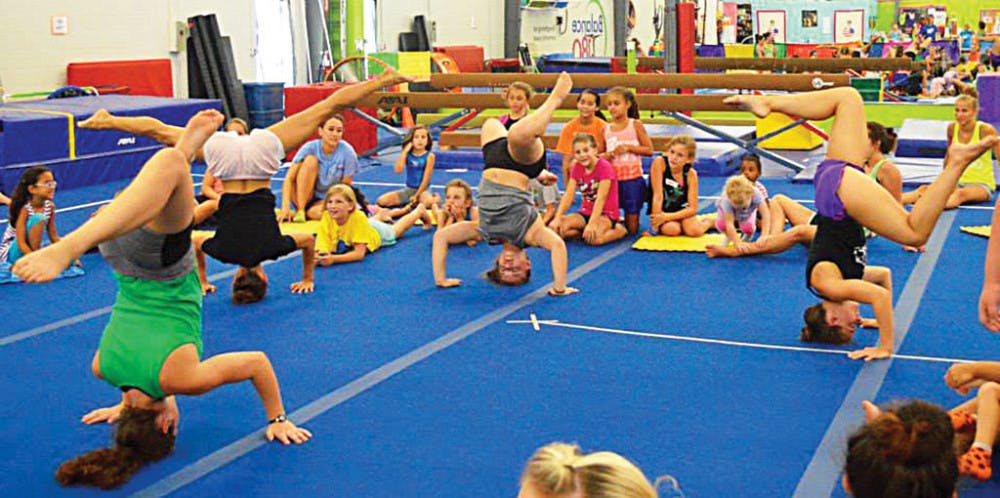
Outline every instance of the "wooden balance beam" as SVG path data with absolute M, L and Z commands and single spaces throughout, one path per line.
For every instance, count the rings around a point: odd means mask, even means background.
M 480 138 L 480 134 L 476 132 L 444 132 L 440 134 L 438 141 L 441 146 L 460 147 L 477 148 L 481 147 Z M 654 150 L 665 150 L 672 137 L 666 136 L 650 136 Z M 555 134 L 547 134 L 541 137 L 546 149 L 554 150 L 559 140 L 559 135 Z
M 610 88 L 616 86 L 636 88 L 697 88 L 765 90 L 809 91 L 825 88 L 850 86 L 850 76 L 845 74 L 761 74 L 755 75 L 735 74 L 622 74 L 572 73 L 574 88 Z M 559 74 L 554 73 L 531 74 L 527 73 L 437 73 L 430 76 L 430 84 L 436 88 L 469 87 L 503 87 L 520 80 L 535 88 L 552 88 Z
M 905 57 L 901 58 L 850 58 L 828 59 L 792 58 L 741 58 L 695 57 L 695 68 L 707 70 L 738 70 L 781 71 L 788 73 L 812 72 L 835 73 L 843 72 L 848 69 L 882 71 L 909 70 L 918 70 L 922 68 L 922 64 Z M 637 67 L 662 71 L 664 67 L 663 59 L 655 57 L 638 57 Z M 624 57 L 618 57 L 615 61 L 623 65 L 627 62 Z
M 501 109 L 507 107 L 500 92 L 481 93 L 416 92 L 412 93 L 375 92 L 354 105 L 361 107 L 404 106 L 420 109 L 451 108 Z M 735 107 L 722 102 L 728 95 L 649 95 L 641 94 L 636 96 L 639 109 L 644 111 L 649 110 L 672 111 L 736 111 Z M 561 102 L 560 109 L 576 109 L 577 95 L 569 95 Z M 531 107 L 536 108 L 546 101 L 548 94 L 537 94 L 530 99 Z

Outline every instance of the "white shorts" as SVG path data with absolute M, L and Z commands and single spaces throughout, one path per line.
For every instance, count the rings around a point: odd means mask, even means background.
M 247 135 L 241 136 L 233 132 L 217 132 L 210 137 L 203 147 L 205 161 L 216 178 L 223 180 L 256 179 L 269 179 L 277 172 L 285 155 L 284 147 L 279 138 L 271 131 L 264 129 L 254 129 Z

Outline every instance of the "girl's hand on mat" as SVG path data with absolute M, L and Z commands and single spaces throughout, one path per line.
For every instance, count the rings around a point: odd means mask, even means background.
M 173 396 L 169 396 L 163 401 L 164 409 L 157 414 L 155 422 L 157 428 L 165 434 L 171 434 L 176 435 L 180 416 L 176 401 Z
M 447 278 L 442 282 L 436 282 L 437 287 L 445 288 L 456 287 L 460 285 L 462 281 L 459 279 Z
M 851 359 L 861 359 L 867 361 L 889 358 L 892 352 L 888 349 L 880 347 L 869 347 L 861 350 L 854 351 L 849 353 L 848 356 Z
M 1000 286 L 989 284 L 984 284 L 981 294 L 979 304 L 979 319 L 983 326 L 992 332 L 1000 332 Z
M 309 440 L 312 436 L 311 432 L 303 428 L 296 427 L 294 423 L 287 421 L 269 424 L 266 431 L 267 441 L 272 441 L 276 439 L 286 445 L 290 443 L 300 444 Z
M 88 413 L 81 418 L 82 423 L 89 425 L 104 422 L 112 424 L 117 422 L 124 407 L 120 402 L 119 404 L 109 407 L 96 409 Z
M 877 329 L 879 326 L 877 319 L 871 318 L 862 318 L 861 323 L 861 328 L 872 329 Z
M 752 248 L 752 244 L 742 241 L 735 244 L 735 248 L 739 254 L 748 254 Z
M 290 285 L 291 292 L 298 294 L 303 293 L 310 293 L 314 291 L 314 282 L 311 280 L 304 280 L 299 282 L 296 282 Z
M 204 296 L 210 293 L 214 293 L 216 290 L 216 286 L 210 283 L 204 282 L 205 283 L 201 283 L 201 288 L 203 296 Z
M 554 297 L 562 297 L 579 292 L 579 289 L 570 287 L 567 287 L 561 292 L 555 290 L 557 289 L 551 288 L 548 291 L 548 295 Z
M 277 216 L 278 221 L 279 223 L 290 222 L 292 221 L 294 217 L 289 207 L 282 207 Z

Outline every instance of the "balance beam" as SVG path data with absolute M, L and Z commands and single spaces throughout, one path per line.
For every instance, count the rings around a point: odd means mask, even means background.
M 768 90 L 808 91 L 825 88 L 850 86 L 850 77 L 845 74 L 762 74 L 749 76 L 744 74 L 626 74 L 572 73 L 571 77 L 575 88 L 610 88 L 616 86 L 636 88 L 693 88 Z M 532 74 L 527 73 L 437 73 L 430 76 L 430 85 L 436 88 L 469 87 L 503 87 L 520 80 L 535 88 L 553 88 L 559 74 L 551 73 Z
M 452 108 L 502 109 L 507 107 L 500 92 L 486 93 L 413 92 L 409 93 L 375 92 L 354 105 L 361 107 L 406 106 L 419 109 Z M 648 110 L 671 111 L 737 111 L 736 107 L 722 103 L 728 95 L 649 95 L 641 94 L 636 96 L 639 109 L 644 111 Z M 569 95 L 561 102 L 560 109 L 576 109 L 577 95 Z M 546 100 L 549 94 L 537 94 L 530 99 L 530 105 L 535 109 Z
M 444 132 L 440 134 L 438 141 L 441 146 L 462 147 L 477 148 L 481 147 L 480 138 L 480 134 L 473 132 Z M 666 136 L 650 136 L 654 150 L 665 150 L 669 141 L 674 137 Z M 547 134 L 541 137 L 546 149 L 554 150 L 559 140 L 559 135 L 555 134 Z
M 791 58 L 739 58 L 695 57 L 695 69 L 712 70 L 758 70 L 781 71 L 788 73 L 812 72 L 835 73 L 843 72 L 849 69 L 883 71 L 908 70 L 918 70 L 922 69 L 922 64 L 905 57 L 901 58 L 851 58 L 829 59 Z M 662 71 L 664 67 L 663 58 L 651 57 L 638 57 L 637 67 Z M 626 64 L 625 57 L 617 57 L 615 61 L 622 65 Z

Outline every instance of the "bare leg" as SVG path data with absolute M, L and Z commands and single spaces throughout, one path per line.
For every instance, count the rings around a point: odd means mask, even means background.
M 700 237 L 704 235 L 707 230 L 709 225 L 703 224 L 696 215 L 681 220 L 681 226 L 684 234 L 691 237 Z
M 405 232 L 414 225 L 416 221 L 422 217 L 426 213 L 426 209 L 423 204 L 418 204 L 416 208 L 411 212 L 405 215 L 392 225 L 395 234 L 397 238 L 402 237 Z
M 538 109 L 524 117 L 511 127 L 508 133 L 508 149 L 515 162 L 522 164 L 532 164 L 544 155 L 544 145 L 540 138 L 551 120 L 552 116 L 563 100 L 569 93 L 573 86 L 572 79 L 567 73 L 563 72 L 559 76 L 557 81 L 548 98 Z
M 309 155 L 299 165 L 298 172 L 295 178 L 294 191 L 295 195 L 294 202 L 297 211 L 301 212 L 305 212 L 310 201 L 314 198 L 319 169 L 319 164 L 318 160 L 315 156 Z
M 28 244 L 32 251 L 36 251 L 42 246 L 42 240 L 47 224 L 39 222 L 35 224 L 27 234 Z
M 287 152 L 300 146 L 330 117 L 381 88 L 404 82 L 412 81 L 412 78 L 401 75 L 390 68 L 375 79 L 363 82 L 341 89 L 314 105 L 267 128 L 278 136 Z
M 975 445 L 959 458 L 959 469 L 961 474 L 971 476 L 982 481 L 990 480 L 992 473 L 991 463 L 992 447 L 995 441 L 997 429 L 1000 425 L 1000 385 L 992 382 L 987 382 L 980 387 L 976 397 L 978 401 L 976 422 Z
M 819 120 L 835 117 L 831 129 L 827 158 L 844 161 L 859 165 L 864 163 L 867 146 L 866 128 L 862 125 L 866 122 L 862 98 L 855 88 L 834 88 L 825 90 L 786 95 L 758 96 L 740 95 L 727 98 L 725 102 L 749 111 L 760 117 L 764 117 L 774 111 L 798 116 L 808 119 Z
M 156 118 L 145 116 L 113 116 L 106 109 L 101 109 L 89 118 L 78 123 L 78 127 L 87 129 L 100 130 L 106 130 L 111 129 L 151 138 L 164 145 L 171 146 L 175 145 L 183 132 L 184 128 L 166 124 Z
M 974 144 L 953 144 L 949 149 L 943 170 L 908 213 L 891 196 L 888 192 L 862 173 L 852 169 L 845 169 L 841 185 L 837 192 L 844 204 L 848 214 L 862 224 L 880 235 L 901 244 L 915 246 L 923 245 L 929 236 L 959 178 L 969 164 L 997 142 L 997 137 L 993 136 Z
M 104 209 L 57 243 L 20 258 L 12 269 L 18 277 L 27 282 L 43 282 L 51 280 L 89 248 L 132 231 L 144 225 L 155 233 L 178 233 L 193 221 L 195 203 L 192 193 L 193 187 L 189 170 L 188 156 L 176 148 L 167 148 L 159 151 L 150 159 L 129 186 Z M 222 123 L 223 115 L 214 110 L 198 112 L 188 123 L 180 142 L 199 148 Z
M 628 234 L 634 234 L 638 231 L 639 223 L 639 214 L 625 214 L 625 226 Z
M 593 245 L 604 245 L 619 240 L 627 235 L 627 230 L 621 223 L 617 224 L 612 228 L 609 221 L 604 227 L 606 229 L 601 233 Z
M 977 203 L 990 201 L 991 193 L 981 187 L 975 186 L 965 186 L 957 189 L 951 193 L 946 204 L 946 209 L 953 209 L 967 203 Z
M 711 245 L 706 247 L 706 252 L 709 257 L 736 257 L 778 253 L 783 252 L 798 244 L 811 242 L 816 230 L 814 226 L 806 225 L 794 226 L 788 230 L 768 237 L 763 244 L 759 243 L 750 244 L 750 249 L 744 253 L 740 253 L 735 246 L 725 245 Z
M 680 222 L 674 221 L 669 221 L 660 225 L 659 229 L 659 233 L 666 236 L 678 236 L 682 234 L 682 226 Z
M 807 225 L 815 214 L 815 212 L 782 194 L 778 194 L 771 199 L 769 207 L 772 209 L 772 233 L 779 233 L 784 230 L 785 218 L 792 226 Z M 784 218 L 774 215 L 776 208 L 784 215 Z

